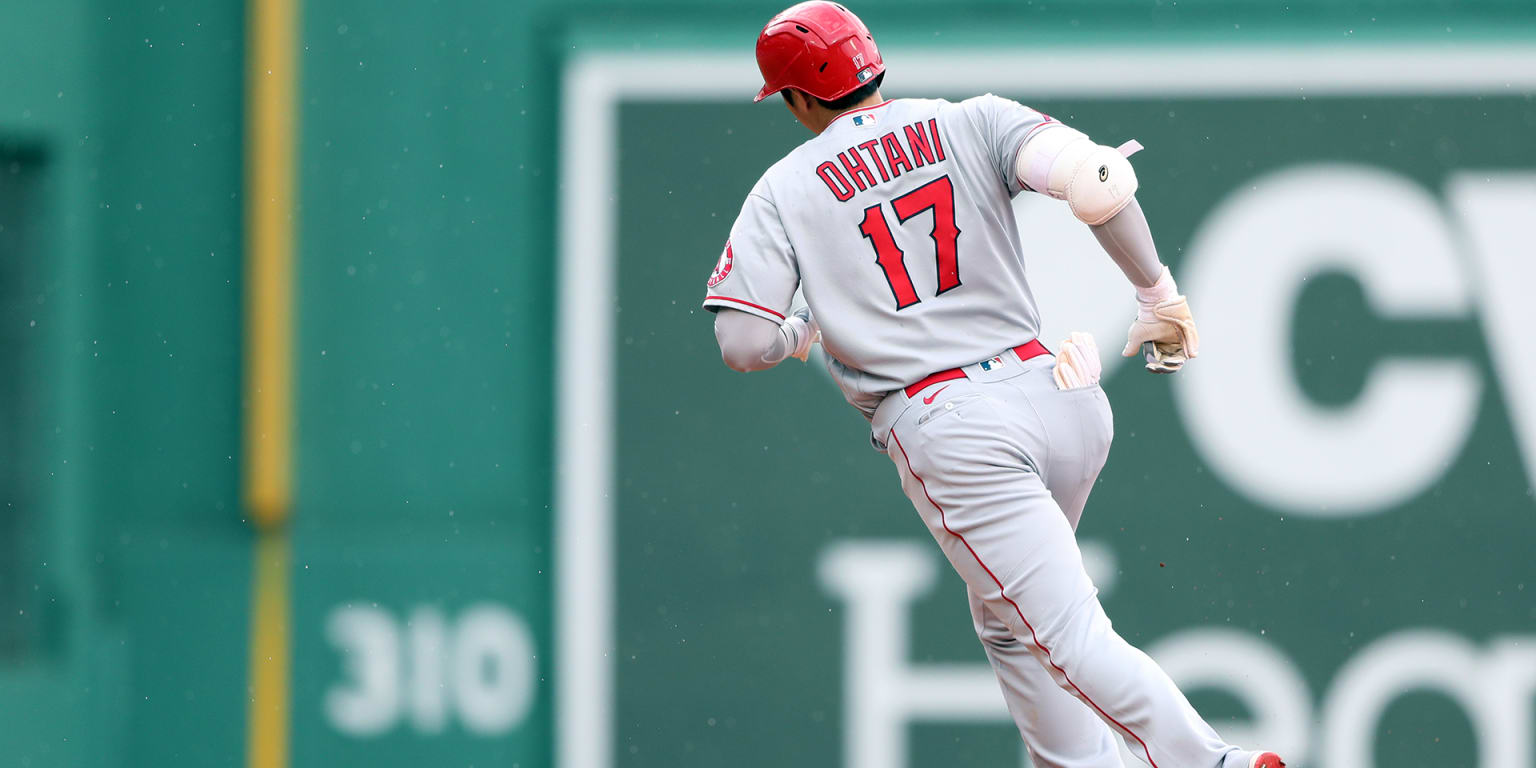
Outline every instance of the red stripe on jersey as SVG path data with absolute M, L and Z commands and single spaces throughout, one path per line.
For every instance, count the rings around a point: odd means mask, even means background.
M 760 305 L 747 301 L 730 297 L 718 296 L 711 296 L 706 299 L 706 303 L 713 301 L 724 301 L 737 303 L 757 309 L 775 316 L 782 321 L 786 318 L 783 314 Z

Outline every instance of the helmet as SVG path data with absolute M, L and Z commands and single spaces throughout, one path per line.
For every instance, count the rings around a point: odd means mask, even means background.
M 773 17 L 759 35 L 756 46 L 756 59 L 765 82 L 754 101 L 759 101 L 786 88 L 795 88 L 819 99 L 832 101 L 850 93 L 885 71 L 883 61 L 869 30 L 858 17 L 839 4 L 822 0 L 813 0 L 796 4 Z

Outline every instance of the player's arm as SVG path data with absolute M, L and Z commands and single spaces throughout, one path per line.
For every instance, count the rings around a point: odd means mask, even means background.
M 1148 370 L 1169 374 L 1198 353 L 1198 338 L 1185 298 L 1180 296 L 1166 268 L 1159 262 L 1144 215 L 1134 200 L 1139 181 L 1127 157 L 1141 146 L 1131 141 L 1118 148 L 1098 144 L 1084 134 L 1017 102 L 989 94 L 964 101 L 961 106 L 978 130 L 999 180 L 1011 197 L 1026 189 L 1066 201 L 1073 214 L 1092 228 L 1097 238 L 1136 287 L 1140 308 L 1124 353 L 1129 357 L 1141 349 L 1147 356 Z
M 1169 270 L 1159 260 L 1147 220 L 1135 198 L 1139 183 L 1127 156 L 1141 147 L 1132 141 L 1118 149 L 1097 144 L 1082 133 L 1057 123 L 1032 132 L 1016 155 L 1016 172 L 1021 185 L 1066 201 L 1075 216 L 1089 225 L 1103 248 L 1137 289 L 1138 314 L 1129 331 L 1124 357 L 1143 352 L 1150 372 L 1173 373 L 1198 354 L 1199 340 L 1186 297 L 1180 295 Z
M 790 357 L 805 361 L 819 332 L 808 308 L 802 308 L 780 324 L 746 312 L 724 308 L 717 312 L 714 325 L 715 335 L 725 364 L 731 369 L 742 372 L 765 370 Z
M 1148 370 L 1157 373 L 1173 373 L 1180 369 L 1184 362 L 1199 355 L 1199 338 L 1186 297 L 1180 294 L 1169 269 L 1160 262 L 1146 218 L 1137 201 L 1133 197 L 1124 208 L 1103 224 L 1090 227 L 1098 241 L 1136 288 L 1138 303 L 1138 314 L 1129 331 L 1124 356 L 1134 356 L 1139 350 L 1144 355 Z
M 715 335 L 724 361 L 729 368 L 743 372 L 769 369 L 789 356 L 805 359 L 818 334 L 808 309 L 790 315 L 789 307 L 799 283 L 799 275 L 792 248 L 777 209 L 764 182 L 760 181 L 745 201 L 709 282 L 704 307 L 715 313 Z

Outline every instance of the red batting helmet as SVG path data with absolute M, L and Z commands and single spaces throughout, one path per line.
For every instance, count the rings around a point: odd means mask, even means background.
M 765 82 L 754 101 L 759 101 L 786 88 L 795 88 L 819 99 L 833 101 L 855 90 L 886 70 L 883 61 L 869 30 L 859 18 L 839 4 L 822 0 L 813 0 L 794 5 L 773 17 L 760 33 L 756 46 L 757 62 Z

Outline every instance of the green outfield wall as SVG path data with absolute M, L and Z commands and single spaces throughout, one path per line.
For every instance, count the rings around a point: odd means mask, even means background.
M 814 364 L 742 377 L 723 368 L 698 301 L 740 201 L 760 172 L 805 137 L 776 103 L 752 105 L 751 39 L 776 5 L 753 2 L 308 2 L 302 4 L 298 133 L 296 432 L 290 723 L 293 765 L 624 767 L 806 764 L 856 768 L 1026 764 L 970 630 L 962 595 L 856 414 Z M 858 6 L 891 57 L 887 95 L 963 97 L 985 89 L 1025 101 L 1106 141 L 1139 138 L 1143 206 L 1209 337 L 1201 360 L 1173 381 L 1114 364 L 1106 374 L 1118 438 L 1080 533 L 1116 629 L 1160 658 L 1225 735 L 1284 747 L 1304 765 L 1536 766 L 1536 497 L 1536 372 L 1521 354 L 1534 256 L 1522 222 L 1536 205 L 1536 16 L 1528 2 L 1115 2 L 1086 3 L 884 2 Z M 240 510 L 244 5 L 235 3 L 61 0 L 0 4 L 0 648 L 0 766 L 211 766 L 244 764 L 253 531 Z M 1050 201 L 1022 200 L 1017 211 L 1044 294 L 1048 343 L 1069 330 L 1092 330 L 1109 352 L 1128 318 L 1126 289 L 1080 227 Z M 1133 57 L 1123 77 L 1080 74 L 1076 91 L 1031 74 L 1105 53 Z

